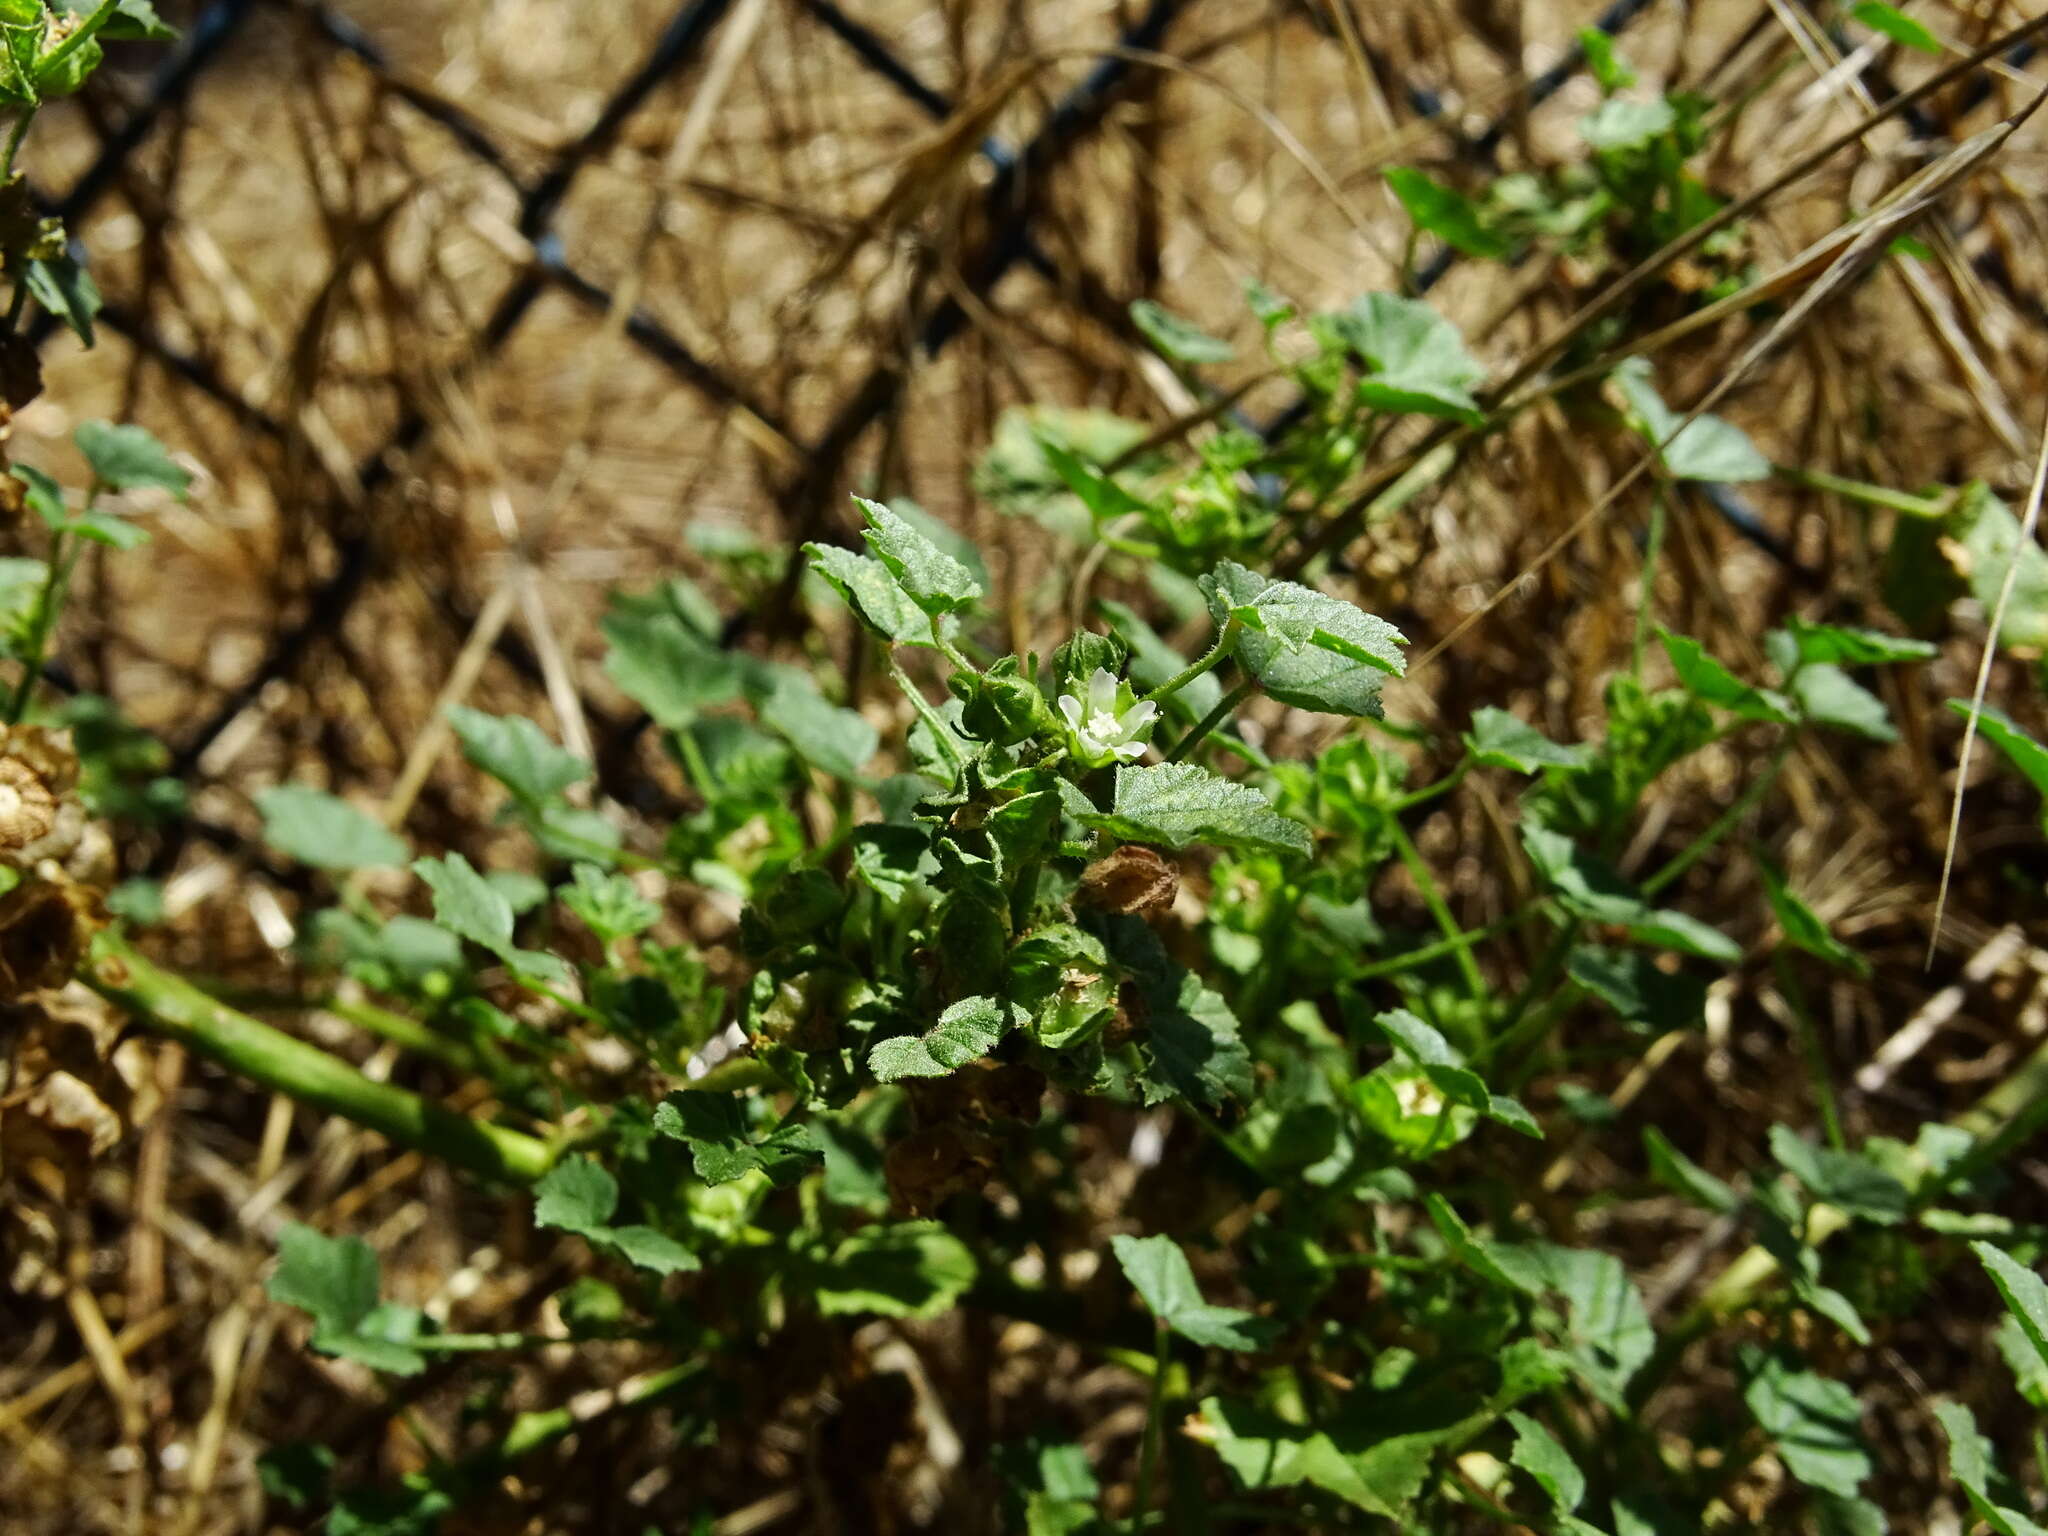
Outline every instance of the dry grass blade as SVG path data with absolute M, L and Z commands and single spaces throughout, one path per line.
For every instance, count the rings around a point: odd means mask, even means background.
M 1782 342 L 1801 328 L 1825 300 L 1881 256 L 1891 241 L 1926 213 L 1954 183 L 1987 161 L 2048 99 L 2044 89 L 2019 113 L 1961 145 L 1902 184 L 1884 203 L 1847 227 L 1854 233 L 1841 240 L 1825 242 L 1833 261 L 1816 271 L 1811 262 L 1798 263 L 1798 275 L 1812 274 L 1812 281 L 1782 316 L 1744 350 L 1709 391 L 1660 441 L 1648 446 L 1607 492 L 1411 665 L 1410 674 L 1430 664 L 1510 595 L 1517 586 L 1549 563 L 1654 468 L 1662 451 L 1692 424 L 1723 401 Z
M 1978 722 L 1987 694 L 1999 636 L 2016 584 L 2023 555 L 2036 541 L 2044 494 L 2048 494 L 2048 417 L 2044 417 L 2041 437 L 2024 513 L 1988 624 L 1959 753 L 1940 878 L 1924 963 L 1931 968 L 1940 941 L 1959 838 L 1969 767 L 1977 735 Z

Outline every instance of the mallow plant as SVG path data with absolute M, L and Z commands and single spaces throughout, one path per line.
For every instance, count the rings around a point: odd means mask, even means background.
M 1201 642 L 1182 653 L 1116 606 L 1042 655 L 996 653 L 979 554 L 914 509 L 861 501 L 862 547 L 810 546 L 811 598 L 884 691 L 834 695 L 814 669 L 720 647 L 717 607 L 684 580 L 614 603 L 605 672 L 653 717 L 690 807 L 656 844 L 629 839 L 582 795 L 593 772 L 528 721 L 455 707 L 449 724 L 532 852 L 505 869 L 415 851 L 354 805 L 302 785 L 258 797 L 269 844 L 334 882 L 336 904 L 304 915 L 305 1003 L 489 1087 L 494 1110 L 476 1117 L 353 1067 L 156 967 L 116 930 L 98 935 L 86 980 L 156 1031 L 285 1093 L 530 1196 L 534 1224 L 584 1247 L 582 1271 L 525 1330 L 465 1332 L 385 1296 L 363 1240 L 287 1227 L 269 1293 L 307 1315 L 306 1345 L 393 1381 L 578 1341 L 648 1360 L 602 1411 L 668 1407 L 678 1425 L 717 1425 L 738 1408 L 750 1362 L 782 1336 L 973 1313 L 1030 1320 L 1146 1381 L 1142 1431 L 1105 1442 L 1084 1423 L 1000 1449 L 1004 1517 L 1020 1530 L 1247 1529 L 1298 1517 L 1321 1529 L 1462 1529 L 1476 1521 L 1626 1536 L 1728 1525 L 1732 1476 L 1772 1457 L 1825 1529 L 1882 1529 L 1854 1393 L 1820 1363 L 1873 1341 L 1974 1239 L 2020 1319 L 2008 1347 L 2025 1383 L 2039 1378 L 2038 1279 L 1984 1236 L 2033 1243 L 1985 1207 L 1997 1154 L 2029 1111 L 2007 1098 L 1913 1143 L 1845 1141 L 1822 1065 L 1812 1079 L 1817 1140 L 1780 1126 L 1744 1189 L 1693 1162 L 1681 1127 L 1643 1132 L 1641 1178 L 1751 1232 L 1755 1245 L 1660 1332 L 1621 1258 L 1578 1241 L 1571 1218 L 1530 1199 L 1551 1159 L 1619 1118 L 1575 1073 L 1702 1023 L 1709 985 L 1756 946 L 1665 901 L 1684 873 L 1738 830 L 1802 732 L 1889 736 L 1883 706 L 1856 674 L 1924 659 L 1926 645 L 1870 630 L 1800 622 L 1768 638 L 1771 676 L 1747 681 L 1688 637 L 1658 631 L 1610 686 L 1604 735 L 1562 744 L 1501 709 L 1476 714 L 1448 771 L 1418 786 L 1382 693 L 1405 669 L 1402 634 L 1349 602 L 1222 558 L 1198 579 Z M 315 1446 L 278 1447 L 265 1467 L 272 1490 L 350 1532 L 422 1531 L 588 1421 L 567 1410 L 506 1416 L 469 1451 L 394 1486 L 356 1483 Z M 1462 926 L 1412 832 L 1434 804 L 1476 774 L 1518 784 L 1528 904 L 1488 930 Z M 1635 881 L 1615 865 L 1650 785 L 1691 755 L 1742 735 L 1768 766 L 1699 837 Z M 1181 1213 L 1158 1230 L 1085 1216 L 1079 1149 L 1108 1129 L 1166 1115 Z M 1790 997 L 1805 968 L 1863 966 L 1768 861 L 1757 864 Z M 2002 1529 L 2030 1530 L 1961 1406 L 1943 1406 L 1959 1482 Z M 1268 757 L 1244 712 L 1278 706 L 1327 716 L 1334 728 L 1313 758 Z M 1727 1399 L 1679 1429 L 1647 1412 L 1703 1350 Z M 402 866 L 417 876 L 420 910 L 384 910 L 361 897 L 359 873 Z M 1069 1281 L 1077 1250 L 1098 1255 L 1097 1282 Z
M 1301 386 L 1303 409 L 1268 434 L 1227 419 L 1190 449 L 1100 414 L 1025 412 L 1006 420 L 977 480 L 991 503 L 1059 531 L 1058 590 L 998 591 L 983 551 L 910 503 L 857 500 L 858 537 L 789 551 L 723 543 L 734 591 L 793 590 L 812 624 L 779 656 L 728 644 L 733 614 L 682 577 L 612 600 L 602 672 L 650 722 L 651 816 L 593 795 L 595 770 L 530 720 L 453 705 L 446 718 L 470 771 L 496 787 L 497 860 L 420 847 L 350 800 L 306 783 L 258 789 L 246 823 L 321 896 L 296 911 L 296 990 L 241 1010 L 147 957 L 152 891 L 118 885 L 104 825 L 177 812 L 146 739 L 42 675 L 81 541 L 131 545 L 150 496 L 184 494 L 185 472 L 134 428 L 81 428 L 86 491 L 16 469 L 44 554 L 0 564 L 13 688 L 0 769 L 0 971 L 9 1028 L 0 1136 L 14 1212 L 71 1199 L 123 1128 L 122 1017 L 256 1084 L 458 1169 L 479 1200 L 514 1200 L 563 1281 L 507 1330 L 400 1299 L 364 1238 L 286 1225 L 266 1290 L 301 1319 L 295 1339 L 383 1394 L 422 1469 L 395 1483 L 317 1443 L 272 1446 L 259 1469 L 277 1517 L 345 1536 L 406 1536 L 516 1522 L 508 1473 L 607 1420 L 642 1417 L 674 1463 L 773 1416 L 763 1379 L 804 1402 L 856 1382 L 877 1319 L 936 1349 L 1009 1318 L 1128 1378 L 1127 1415 L 1068 1405 L 974 1453 L 954 1492 L 1020 1532 L 1508 1529 L 1649 1536 L 1722 1528 L 1881 1532 L 1887 1479 L 1849 1378 L 1940 1285 L 2001 1297 L 2011 1316 L 1995 1338 L 2026 1401 L 2048 1405 L 2048 1289 L 2034 1272 L 2043 1235 L 1998 1212 L 2002 1162 L 2048 1114 L 2039 1058 L 1914 1140 L 1849 1136 L 1806 985 L 1868 968 L 1748 831 L 1801 743 L 1894 741 L 1878 677 L 1928 660 L 1926 640 L 1797 617 L 1763 638 L 1759 671 L 1656 624 L 1651 594 L 1666 501 L 1684 481 L 1759 480 L 1775 468 L 1727 421 L 1680 422 L 1642 362 L 1611 368 L 1600 398 L 1660 469 L 1636 634 L 1589 739 L 1562 742 L 1497 706 L 1434 727 L 1387 704 L 1409 658 L 1397 625 L 1333 594 L 1330 568 L 1285 553 L 1368 482 L 1376 445 L 1416 417 L 1483 425 L 1482 367 L 1444 315 L 1396 293 L 1315 315 L 1253 290 L 1272 365 Z M 1650 1069 L 1705 1018 L 1717 983 L 1768 967 L 1799 1031 L 1808 1113 L 1772 1130 L 1733 1182 L 1702 1166 L 1698 1125 L 1630 1126 L 1615 1074 Z M 1748 1245 L 1654 1316 L 1596 1201 L 1571 1195 L 1572 1161 L 1597 1147 L 1631 1196 L 1657 1196 Z M 1639 180 L 1691 198 L 1696 106 L 1603 114 L 1600 218 Z M 1471 926 L 1422 829 L 1474 789 L 1497 809 L 1506 912 Z M 1959 1401 L 1929 1399 L 1958 1498 L 1988 1530 L 2029 1533 L 2035 1506 Z M 1644 823 L 1651 792 L 1706 751 L 1762 765 L 1677 848 Z M 125 0 L 89 13 L 32 7 L 21 120 L 86 51 L 75 38 L 148 9 Z M 5 256 L 18 293 L 89 327 L 85 280 L 43 231 Z M 563 1358 L 610 1384 L 552 1407 L 515 1409 L 510 1361 Z M 1189 376 L 1230 349 L 1153 305 L 1135 326 Z M 400 1066 L 374 1078 L 295 1027 L 316 1011 L 393 1050 Z M 1686 877 L 1706 860 L 1753 883 L 1754 912 L 1698 911 Z M 1980 730 L 2047 793 L 2048 750 L 1987 709 Z M 460 1441 L 420 1427 L 426 1385 L 461 1387 Z M 1368 509 L 1383 517 L 1453 464 L 1431 455 Z M 1887 505 L 1929 523 L 1959 508 L 1892 495 Z M 1458 210 L 1407 184 L 1455 232 Z

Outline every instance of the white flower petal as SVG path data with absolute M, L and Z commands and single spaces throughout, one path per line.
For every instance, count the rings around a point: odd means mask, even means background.
M 1114 715 L 1117 692 L 1117 681 L 1107 670 L 1098 667 L 1091 676 L 1088 686 L 1088 702 L 1091 713 Z
M 1061 694 L 1057 700 L 1057 706 L 1071 729 L 1079 734 L 1083 729 L 1083 710 L 1080 700 L 1069 694 Z

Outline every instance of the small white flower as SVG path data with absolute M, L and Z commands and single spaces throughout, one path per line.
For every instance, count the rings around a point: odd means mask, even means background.
M 1085 701 L 1071 694 L 1061 694 L 1057 701 L 1080 756 L 1095 762 L 1136 760 L 1146 749 L 1142 737 L 1158 714 L 1158 706 L 1150 701 L 1135 702 L 1119 711 L 1119 696 L 1127 692 L 1106 669 L 1097 668 L 1088 681 Z

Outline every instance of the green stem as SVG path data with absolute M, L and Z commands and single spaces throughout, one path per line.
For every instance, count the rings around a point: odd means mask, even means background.
M 889 659 L 890 676 L 905 694 L 934 739 L 937 749 L 945 755 L 956 772 L 964 767 L 964 761 L 959 752 L 950 729 L 919 688 L 903 669 L 892 653 Z
M 1848 1150 L 1822 1044 L 1803 991 L 1784 950 L 1780 949 L 1773 957 L 1773 966 L 1781 991 L 1794 1017 L 1800 1045 L 1807 1060 L 1818 1110 L 1829 1146 L 1838 1151 Z
M 564 1343 L 563 1339 L 508 1332 L 502 1333 L 430 1334 L 417 1336 L 406 1341 L 406 1347 L 425 1354 L 483 1353 L 535 1348 Z
M 1660 490 L 1652 499 L 1650 524 L 1640 580 L 1641 584 L 1634 632 L 1632 640 L 1630 674 L 1639 677 L 1650 617 L 1653 609 L 1656 577 L 1666 528 L 1667 510 L 1665 494 Z
M 428 1153 L 483 1177 L 521 1185 L 536 1183 L 553 1163 L 553 1153 L 545 1141 L 465 1116 L 410 1091 L 375 1081 L 330 1054 L 232 1009 L 143 958 L 115 934 L 103 931 L 94 941 L 90 962 L 81 979 L 106 998 L 129 1009 L 144 1027 L 293 1100 L 341 1116 L 409 1148 Z
M 0 180 L 12 179 L 19 151 L 39 108 L 35 106 L 30 106 L 22 110 L 10 132 L 4 154 L 4 160 L 0 160 Z
M 1775 472 L 1778 478 L 1799 486 L 1831 494 L 1865 505 L 1894 511 L 1923 520 L 1939 520 L 1950 511 L 1954 503 L 1953 494 L 1935 497 L 1927 497 L 1845 478 L 1821 471 L 1778 466 Z
M 1467 755 L 1451 771 L 1433 782 L 1390 803 L 1387 807 L 1388 815 L 1399 816 L 1414 808 L 1449 793 L 1457 788 L 1473 767 L 1473 760 Z
M 1154 1367 L 1150 1387 L 1130 1529 L 1133 1533 L 1142 1528 L 1151 1499 L 1161 1436 L 1166 1378 L 1170 1367 L 1170 1337 L 1166 1323 L 1155 1320 Z
M 1218 728 L 1254 689 L 1254 680 L 1247 679 L 1222 695 L 1216 704 L 1165 756 L 1164 761 L 1168 763 L 1178 762 L 1184 758 Z
M 69 37 L 54 50 L 36 61 L 36 72 L 39 77 L 53 73 L 56 67 L 85 46 L 107 23 L 116 11 L 119 0 L 102 0 L 102 2 Z
M 407 1016 L 371 1004 L 328 999 L 318 1005 L 337 1017 L 408 1051 L 465 1072 L 479 1072 L 478 1064 L 464 1045 Z
M 1461 931 L 1456 935 L 1367 965 L 1348 973 L 1348 981 L 1360 982 L 1417 969 L 1445 956 L 1463 950 L 1467 951 L 1528 921 L 1534 914 L 1534 908 L 1526 908 L 1479 929 Z
M 1454 946 L 1459 970 L 1474 1001 L 1484 1002 L 1487 987 L 1472 951 L 1472 938 L 1457 921 L 1415 844 L 1398 819 L 1389 816 L 1386 823 L 1397 850 L 1447 942 Z
M 1142 702 L 1157 703 L 1176 694 L 1183 688 L 1221 663 L 1234 649 L 1242 624 L 1233 614 L 1226 622 L 1209 651 L 1189 666 L 1143 696 Z
M 34 620 L 22 658 L 23 670 L 8 708 L 8 724 L 20 723 L 33 694 L 34 686 L 41 676 L 45 654 L 76 558 L 76 543 L 60 530 L 53 540 L 45 579 Z M 86 510 L 90 511 L 92 502 L 89 498 Z

